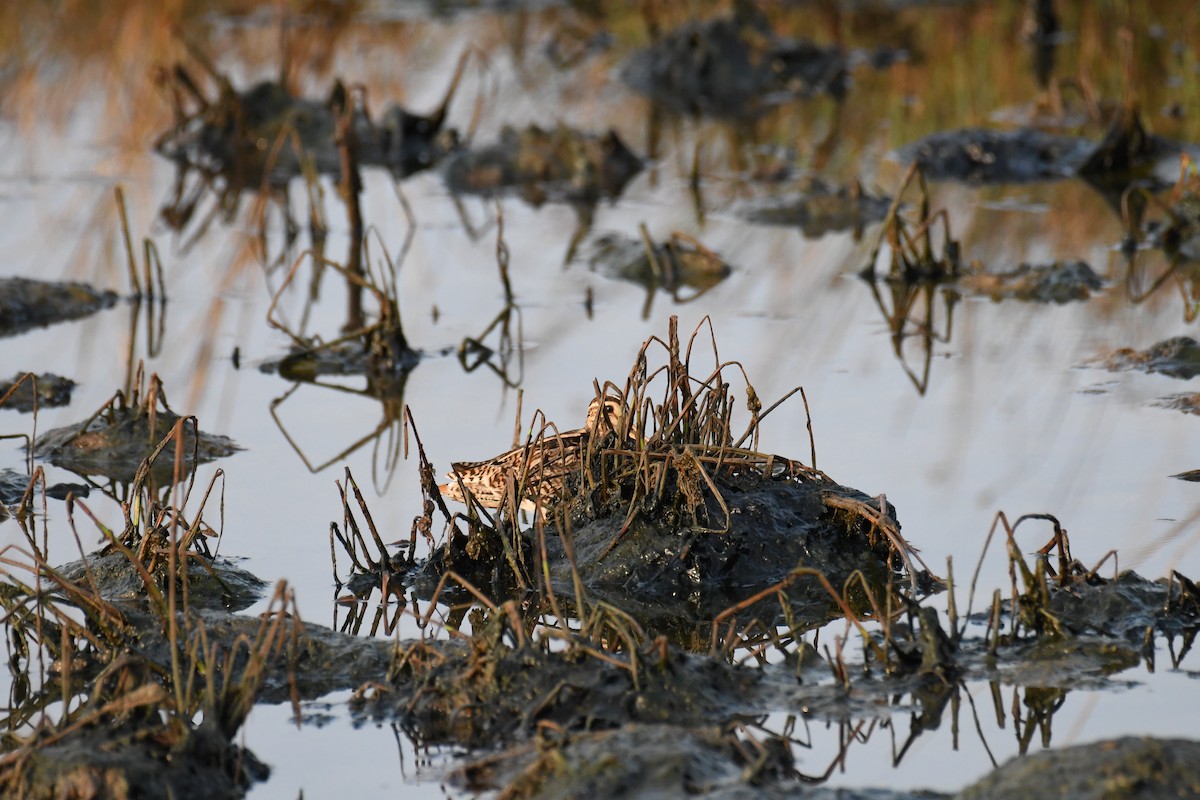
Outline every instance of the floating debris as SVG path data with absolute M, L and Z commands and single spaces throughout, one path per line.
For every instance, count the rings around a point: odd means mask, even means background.
M 51 373 L 44 373 L 36 376 L 31 373 L 19 373 L 10 381 L 0 381 L 0 408 L 6 408 L 24 412 L 32 412 L 35 407 L 61 407 L 70 404 L 72 391 L 77 384 L 70 379 Z
M 1069 302 L 1086 300 L 1103 287 L 1103 281 L 1085 261 L 1059 261 L 1042 265 L 1022 264 L 1013 271 L 998 273 L 988 272 L 976 265 L 962 272 L 957 280 L 957 287 L 967 292 L 988 296 L 995 300 L 1014 299 L 1027 302 L 1054 303 L 1061 304 Z
M 502 131 L 498 142 L 489 146 L 458 152 L 442 165 L 446 181 L 452 192 L 489 194 L 514 189 L 530 204 L 539 205 L 547 201 L 594 203 L 602 198 L 617 198 L 643 165 L 642 160 L 629 149 L 614 130 L 600 135 L 582 133 L 561 124 L 550 131 L 532 125 L 522 130 L 506 127 Z
M 884 219 L 892 202 L 891 198 L 875 196 L 865 192 L 857 182 L 848 187 L 832 187 L 820 180 L 814 178 L 806 181 L 800 190 L 785 196 L 773 197 L 745 211 L 742 215 L 747 220 L 760 224 L 798 227 L 807 238 L 818 238 L 829 233 L 845 230 L 859 231 L 867 225 Z
M 111 291 L 98 291 L 85 284 L 76 282 L 51 282 L 20 278 L 0 278 L 0 337 L 15 335 L 36 327 L 44 327 L 58 322 L 86 317 L 117 302 L 118 295 Z
M 1181 379 L 1190 379 L 1200 374 L 1200 343 L 1188 336 L 1181 336 L 1165 340 L 1142 351 L 1125 348 L 1120 349 L 1100 361 L 1100 365 L 1111 371 L 1137 370 L 1152 373 L 1158 373 Z

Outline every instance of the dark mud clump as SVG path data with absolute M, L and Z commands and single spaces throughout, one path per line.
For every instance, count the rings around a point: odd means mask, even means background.
M 647 443 L 645 451 L 617 449 L 611 436 L 593 443 L 597 451 L 610 453 L 586 464 L 581 476 L 567 475 L 561 489 L 563 497 L 541 533 L 536 525 L 513 536 L 506 528 L 471 522 L 466 534 L 455 528 L 448 543 L 438 548 L 418 571 L 417 590 L 427 592 L 449 569 L 496 597 L 516 592 L 515 574 L 546 575 L 551 591 L 569 608 L 581 588 L 592 601 L 602 601 L 632 616 L 649 635 L 662 635 L 688 649 L 707 648 L 711 624 L 723 614 L 769 626 L 783 624 L 802 632 L 856 609 L 867 610 L 869 593 L 879 597 L 895 585 L 913 586 L 914 594 L 935 590 L 939 583 L 925 571 L 904 573 L 913 552 L 900 535 L 894 509 L 792 460 L 733 448 L 703 448 L 697 443 L 667 447 L 664 442 Z M 849 608 L 841 594 L 852 574 L 857 578 L 849 590 Z M 647 472 L 634 469 L 638 463 L 654 465 Z
M 1145 640 L 1147 628 L 1170 637 L 1200 630 L 1200 594 L 1190 580 L 1176 573 L 1172 578 L 1150 581 L 1129 570 L 1112 580 L 1095 579 L 1089 583 L 1078 583 L 1054 591 L 1051 597 L 1050 610 L 1068 631 L 1077 635 L 1097 634 L 1138 644 Z
M 1103 287 L 1103 280 L 1083 261 L 1060 261 L 1042 265 L 1021 264 L 1018 268 L 1010 272 L 992 273 L 980 269 L 964 271 L 959 278 L 956 286 L 966 291 L 990 297 L 995 300 L 1012 299 L 1028 302 L 1053 303 L 1061 304 L 1069 302 L 1086 300 Z
M 491 194 L 505 190 L 516 190 L 528 203 L 539 205 L 547 200 L 568 202 L 595 203 L 600 198 L 618 198 L 628 183 L 642 168 L 642 160 L 630 150 L 614 131 L 599 135 L 583 133 L 561 125 L 549 130 L 532 125 L 522 130 L 506 127 L 501 133 L 499 141 L 489 146 L 459 152 L 444 163 L 444 176 L 451 190 L 458 193 Z
M 192 607 L 223 609 L 233 612 L 247 608 L 262 596 L 267 584 L 251 573 L 222 558 L 210 559 L 197 554 L 189 557 L 187 567 L 188 602 Z M 78 583 L 89 582 L 100 597 L 112 602 L 131 601 L 146 597 L 146 589 L 143 574 L 135 568 L 126 555 L 111 549 L 89 556 L 86 562 L 78 561 L 60 567 L 58 571 L 67 579 Z M 167 580 L 165 561 L 160 561 L 150 569 L 161 587 L 165 587 Z
M 713 495 L 690 515 L 673 503 L 627 523 L 628 509 L 617 502 L 593 511 L 580 502 L 580 513 L 572 516 L 570 533 L 575 567 L 567 555 L 561 537 L 549 537 L 546 543 L 549 570 L 558 591 L 570 593 L 573 568 L 591 595 L 630 611 L 650 630 L 687 634 L 689 620 L 709 621 L 726 609 L 774 586 L 786 584 L 787 608 L 773 594 L 743 611 L 747 619 L 759 617 L 767 624 L 777 624 L 790 614 L 795 624 L 818 625 L 842 613 L 821 582 L 811 576 L 793 576 L 796 567 L 820 571 L 833 586 L 841 587 L 853 572 L 861 571 L 875 587 L 897 578 L 889 565 L 889 543 L 865 515 L 851 511 L 853 505 L 869 510 L 872 499 L 821 476 L 766 477 L 745 469 L 710 476 L 728 508 L 728 524 L 722 524 L 725 513 Z M 895 519 L 890 505 L 885 517 Z
M 640 240 L 609 234 L 596 238 L 588 258 L 591 269 L 601 271 L 608 276 L 638 284 L 650 290 L 661 289 L 671 294 L 678 301 L 685 301 L 700 295 L 718 284 L 731 274 L 732 268 L 717 254 L 690 237 L 677 233 L 664 242 L 652 242 L 647 238 Z M 696 290 L 688 296 L 681 296 L 680 290 L 686 288 Z
M 110 307 L 116 303 L 118 296 L 112 291 L 98 291 L 85 284 L 74 282 L 49 282 L 20 278 L 0 278 L 0 336 L 11 336 L 36 327 L 44 327 L 58 322 L 86 317 L 102 309 Z
M 74 731 L 53 743 L 15 754 L 15 760 L 0 769 L 0 786 L 4 787 L 6 796 L 37 800 L 55 798 L 114 798 L 169 797 L 181 800 L 218 798 L 241 799 L 250 785 L 267 778 L 270 770 L 250 752 L 230 742 L 213 724 L 202 724 L 181 735 L 179 729 L 160 723 L 158 705 L 170 703 L 166 691 L 156 684 L 146 684 L 138 695 L 128 700 L 124 715 L 110 711 L 105 717 L 112 718 Z
M 707 114 L 719 117 L 742 117 L 788 99 L 826 93 L 839 98 L 845 95 L 849 85 L 848 58 L 839 48 L 776 37 L 764 15 L 742 3 L 740 12 L 706 21 L 690 22 L 668 33 L 646 49 L 634 54 L 623 67 L 623 77 L 630 87 L 675 113 Z
M 10 381 L 0 381 L 0 399 L 7 397 L 0 406 L 22 412 L 32 412 L 35 407 L 61 407 L 69 404 L 76 384 L 73 380 L 51 373 L 45 373 L 35 376 L 31 373 L 19 373 Z
M 0 469 L 0 504 L 9 506 L 19 503 L 30 487 L 30 476 L 16 472 L 8 468 Z M 73 493 L 78 497 L 87 497 L 90 491 L 90 487 L 84 484 L 66 483 L 59 483 L 46 486 L 45 491 L 46 496 L 63 501 L 68 495 Z
M 150 412 L 145 407 L 111 404 L 80 425 L 66 426 L 52 430 L 38 437 L 34 450 L 37 457 L 82 475 L 96 475 L 123 481 L 132 479 L 139 466 L 173 430 L 181 417 L 167 409 Z M 231 455 L 241 449 L 230 438 L 196 431 L 195 425 L 184 423 L 183 428 L 181 459 L 189 467 Z M 152 464 L 156 475 L 165 478 L 170 476 L 173 469 L 175 444 L 173 439 L 166 444 L 161 456 Z
M 1127 348 L 1119 349 L 1103 360 L 1100 365 L 1111 371 L 1137 370 L 1146 372 L 1163 374 L 1175 378 L 1190 379 L 1200 374 L 1200 343 L 1190 337 L 1180 336 L 1158 343 L 1143 351 L 1138 351 Z
M 1200 796 L 1200 772 L 1195 768 L 1200 761 L 1200 743 L 1186 740 L 1131 737 L 1042 752 L 1013 759 L 958 795 L 958 800 L 1027 800 L 1032 797 L 1069 798 L 1073 800 L 1107 800 L 1111 798 L 1179 798 Z
M 805 237 L 814 238 L 842 230 L 860 230 L 867 225 L 884 219 L 892 202 L 890 198 L 874 196 L 864 192 L 858 184 L 848 187 L 832 187 L 819 180 L 811 179 L 798 192 L 761 203 L 743 213 L 744 218 L 757 224 L 799 227 Z
M 1177 156 L 1181 148 L 1176 144 L 1146 133 L 1136 113 L 1122 111 L 1117 114 L 1102 140 L 1097 142 L 1081 137 L 1048 133 L 1030 128 L 1007 131 L 974 128 L 936 133 L 902 148 L 898 154 L 901 162 L 915 162 L 928 177 L 982 183 L 1014 183 L 1049 180 L 1078 176 L 1098 184 L 1125 183 L 1145 167 L 1152 167 L 1163 158 Z
M 936 133 L 903 148 L 897 153 L 902 163 L 916 162 L 928 178 L 957 180 L 982 183 L 1025 182 L 1065 178 L 1074 174 L 1087 158 L 1091 148 L 1089 141 L 1081 137 L 1052 134 L 1032 129 L 1009 131 L 976 128 Z

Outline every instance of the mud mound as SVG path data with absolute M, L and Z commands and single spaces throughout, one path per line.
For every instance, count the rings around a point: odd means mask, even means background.
M 49 282 L 20 278 L 0 278 L 0 337 L 15 335 L 36 327 L 43 327 L 62 321 L 82 318 L 115 304 L 119 296 L 110 291 L 98 291 L 85 284 L 74 282 Z
M 1179 798 L 1200 796 L 1200 775 L 1194 766 L 1200 762 L 1200 743 L 1180 739 L 1124 738 L 1036 753 L 1011 760 L 980 781 L 956 796 L 958 800 L 1026 800 L 1031 797 L 1077 800 L 1107 800 L 1111 798 Z
M 140 408 L 116 408 L 112 414 L 98 414 L 84 424 L 56 428 L 38 437 L 35 447 L 35 456 L 82 475 L 97 475 L 119 480 L 131 480 L 142 462 L 172 430 L 180 417 L 172 412 L 164 410 L 152 416 Z M 188 467 L 231 455 L 241 448 L 228 438 L 201 432 L 197 435 L 193 426 L 184 424 L 182 460 Z M 170 476 L 174 462 L 174 444 L 172 440 L 152 466 L 157 476 Z

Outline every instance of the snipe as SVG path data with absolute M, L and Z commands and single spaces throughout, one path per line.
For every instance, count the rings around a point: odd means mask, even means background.
M 549 432 L 525 446 L 519 447 L 484 461 L 451 463 L 451 472 L 446 473 L 447 483 L 439 485 L 439 490 L 446 497 L 466 504 L 463 487 L 485 508 L 499 508 L 503 503 L 510 477 L 514 486 L 524 486 L 519 508 L 527 512 L 548 508 L 561 499 L 566 476 L 578 471 L 590 437 L 595 434 L 602 436 L 619 430 L 625 410 L 624 398 L 612 392 L 591 401 L 584 427 L 559 433 Z

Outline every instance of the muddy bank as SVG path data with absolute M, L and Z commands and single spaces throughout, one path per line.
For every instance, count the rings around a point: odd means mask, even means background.
M 1150 581 L 1129 570 L 1110 580 L 1096 579 L 1086 583 L 1077 583 L 1053 592 L 1050 609 L 1067 630 L 1078 635 L 1093 633 L 1141 645 L 1149 632 L 1170 637 L 1200 630 L 1200 595 L 1194 582 L 1176 572 L 1171 577 Z
M 606 730 L 641 723 L 673 723 L 689 727 L 714 724 L 750 710 L 745 699 L 762 678 L 760 673 L 666 648 L 656 653 L 615 654 L 610 658 L 598 658 L 574 640 L 565 653 L 551 653 L 539 646 L 514 647 L 506 643 L 514 632 L 504 617 L 476 612 L 472 617 L 474 631 L 469 648 L 411 641 L 400 643 L 387 683 L 376 686 L 378 694 L 351 704 L 356 713 L 376 719 L 401 719 L 425 741 L 454 743 L 476 749 L 526 740 L 543 726 L 565 731 Z
M 227 559 L 210 559 L 197 555 L 188 559 L 186 579 L 189 603 L 193 608 L 218 609 L 234 612 L 247 608 L 263 596 L 267 583 Z M 86 559 L 69 563 L 59 568 L 60 575 L 76 583 L 94 585 L 99 597 L 114 603 L 139 601 L 147 596 L 143 575 L 131 563 L 126 555 L 110 548 L 91 555 Z M 167 581 L 165 563 L 160 560 L 149 567 L 157 580 L 160 589 L 165 590 Z
M 418 590 L 427 594 L 449 569 L 498 598 L 507 597 L 535 576 L 546 575 L 549 592 L 570 609 L 582 588 L 590 602 L 604 602 L 631 615 L 650 635 L 662 635 L 686 648 L 705 648 L 713 619 L 731 609 L 740 621 L 756 620 L 768 626 L 785 624 L 797 631 L 815 627 L 847 611 L 839 591 L 853 573 L 863 582 L 849 591 L 850 605 L 865 611 L 868 592 L 886 593 L 889 586 L 911 584 L 919 592 L 935 590 L 939 582 L 926 572 L 907 574 L 910 549 L 900 536 L 894 509 L 802 465 L 780 457 L 734 450 L 723 454 L 694 445 L 667 452 L 650 450 L 645 454 L 617 449 L 589 464 L 586 480 L 598 481 L 586 492 L 573 474 L 566 477 L 562 490 L 568 499 L 544 525 L 519 530 L 470 522 L 466 531 L 457 530 L 419 569 L 415 579 Z M 636 468 L 639 458 L 653 459 L 658 477 L 648 496 Z M 611 436 L 594 444 L 598 454 L 615 444 Z

